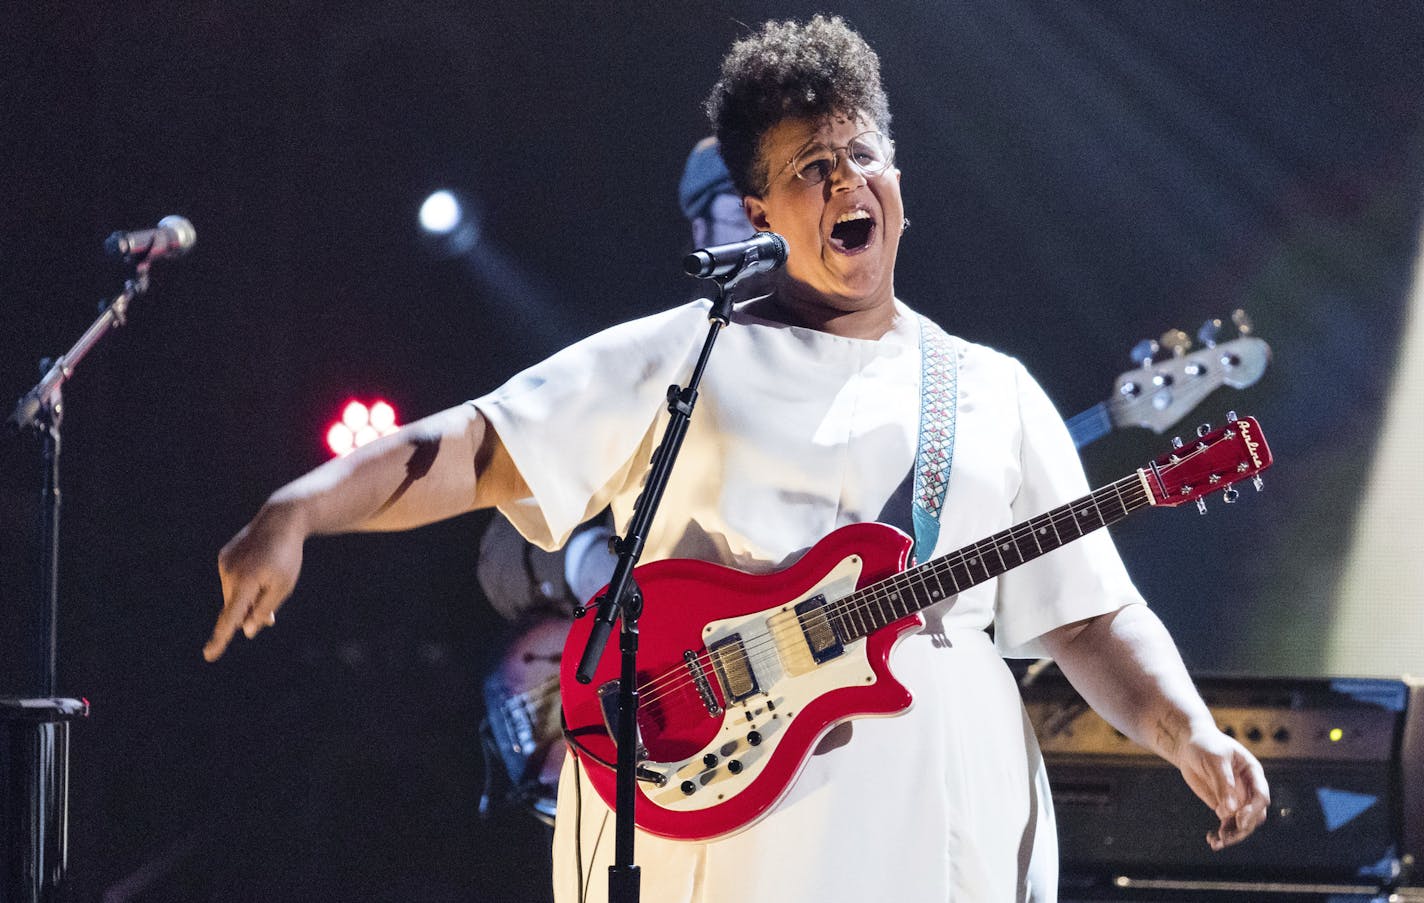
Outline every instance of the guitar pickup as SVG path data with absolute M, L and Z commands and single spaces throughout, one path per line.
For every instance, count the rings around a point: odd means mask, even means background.
M 824 594 L 818 594 L 793 607 L 787 607 L 767 619 L 768 632 L 773 639 L 780 663 L 786 674 L 793 677 L 813 672 L 821 665 L 844 654 L 844 641 L 826 610 L 827 602 Z
M 825 609 L 827 601 L 823 595 L 817 595 L 795 606 L 795 613 L 813 660 L 818 665 L 840 656 L 844 650 L 842 641 Z
M 722 687 L 727 705 L 735 704 L 759 692 L 760 688 L 746 649 L 739 634 L 731 634 L 709 648 L 710 656 Z

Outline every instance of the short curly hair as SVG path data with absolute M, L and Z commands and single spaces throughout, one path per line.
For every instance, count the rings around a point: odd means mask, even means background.
M 787 117 L 819 117 L 836 114 L 865 115 L 889 138 L 890 111 L 881 81 L 879 56 L 840 16 L 814 16 L 808 23 L 768 21 L 758 31 L 734 43 L 722 62 L 721 76 L 703 105 L 719 139 L 722 154 L 738 192 L 760 196 L 768 187 L 767 163 L 760 158 L 761 141 L 768 130 Z

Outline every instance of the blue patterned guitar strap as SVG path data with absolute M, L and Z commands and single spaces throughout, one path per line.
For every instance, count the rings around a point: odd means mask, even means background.
M 932 556 L 938 538 L 941 514 L 946 496 L 953 458 L 957 410 L 958 350 L 955 342 L 935 323 L 920 315 L 921 381 L 921 410 L 912 495 L 912 515 L 915 561 L 923 563 Z

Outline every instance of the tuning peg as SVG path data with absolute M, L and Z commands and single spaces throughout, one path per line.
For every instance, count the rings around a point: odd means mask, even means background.
M 1160 341 L 1160 345 L 1170 350 L 1174 357 L 1182 357 L 1191 347 L 1191 339 L 1185 332 L 1179 329 L 1171 329 L 1163 333 Z
M 1223 501 L 1228 504 L 1235 503 L 1239 497 L 1239 491 L 1234 487 L 1227 487 L 1223 493 Z
M 1253 331 L 1253 324 L 1251 319 L 1244 309 L 1236 309 L 1231 316 L 1232 321 L 1237 328 L 1239 334 L 1243 336 L 1250 335 Z
M 1183 445 L 1183 441 L 1180 436 L 1174 436 L 1171 441 L 1172 448 L 1176 449 L 1180 449 Z
M 1259 492 L 1263 489 L 1263 482 L 1259 474 L 1252 477 L 1252 482 L 1255 490 Z
M 1200 515 L 1204 515 L 1207 514 L 1207 509 L 1205 499 L 1199 496 L 1196 500 L 1196 504 Z
M 1161 348 L 1154 339 L 1143 339 L 1135 345 L 1129 352 L 1133 363 L 1145 368 L 1151 365 L 1155 356 Z
M 1234 423 L 1238 421 L 1238 416 L 1237 411 L 1231 410 L 1227 412 L 1226 417 L 1228 423 Z
M 1196 427 L 1197 436 L 1200 438 L 1204 438 L 1207 434 L 1211 432 L 1211 427 L 1209 423 L 1204 422 Z
M 1198 341 L 1202 343 L 1206 348 L 1211 348 L 1215 346 L 1223 325 L 1220 319 L 1213 318 L 1205 321 L 1202 326 L 1198 329 L 1197 334 Z

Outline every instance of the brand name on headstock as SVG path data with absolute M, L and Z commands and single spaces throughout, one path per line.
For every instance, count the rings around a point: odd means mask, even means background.
M 1254 465 L 1259 469 L 1263 468 L 1263 463 L 1259 454 L 1260 443 L 1253 439 L 1249 422 L 1241 420 L 1238 424 L 1244 443 L 1252 459 Z

